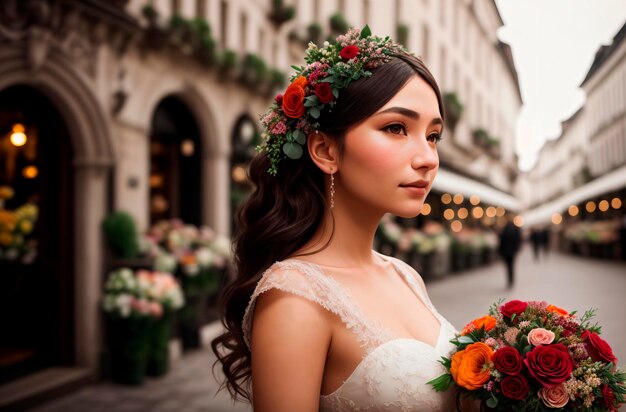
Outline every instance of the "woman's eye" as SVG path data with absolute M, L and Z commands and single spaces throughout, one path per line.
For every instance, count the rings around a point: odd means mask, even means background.
M 395 124 L 391 124 L 383 128 L 385 129 L 382 129 L 389 132 L 389 133 L 396 134 L 402 134 L 406 135 L 407 134 L 405 126 L 401 124 L 397 123 Z
M 442 136 L 438 133 L 433 133 L 429 135 L 427 139 L 432 142 L 437 143 L 441 141 L 442 140 Z

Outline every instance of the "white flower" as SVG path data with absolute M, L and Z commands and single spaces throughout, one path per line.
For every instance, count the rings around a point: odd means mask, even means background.
M 161 253 L 156 257 L 154 262 L 153 267 L 155 271 L 171 273 L 175 271 L 177 264 L 176 258 L 171 254 L 165 253 Z
M 208 248 L 201 248 L 196 251 L 196 259 L 199 265 L 204 268 L 209 267 L 211 266 L 214 260 L 214 253 Z
M 324 41 L 323 46 L 326 48 L 330 46 L 330 43 L 328 41 Z
M 195 277 L 199 272 L 199 266 L 196 264 L 187 264 L 183 266 L 183 272 L 187 275 L 193 277 Z
M 133 296 L 128 294 L 121 294 L 117 296 L 115 304 L 121 316 L 125 318 L 129 317 L 131 310 L 131 303 L 133 299 Z

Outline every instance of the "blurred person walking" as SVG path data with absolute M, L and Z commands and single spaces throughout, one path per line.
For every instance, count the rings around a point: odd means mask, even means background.
M 548 256 L 550 241 L 550 232 L 548 227 L 544 227 L 539 230 L 539 248 L 541 249 L 543 256 L 545 260 Z
M 505 262 L 507 269 L 507 288 L 510 289 L 514 283 L 514 264 L 515 258 L 520 246 L 521 240 L 520 230 L 515 226 L 511 220 L 508 220 L 506 224 L 500 233 L 499 238 L 499 252 Z
M 530 236 L 529 238 L 532 245 L 534 260 L 537 261 L 539 260 L 539 256 L 541 239 L 541 230 L 537 227 L 532 227 L 531 230 Z

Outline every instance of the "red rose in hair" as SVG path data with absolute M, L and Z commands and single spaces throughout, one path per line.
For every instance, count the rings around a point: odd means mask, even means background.
M 340 51 L 340 55 L 343 59 L 347 60 L 351 59 L 355 57 L 359 54 L 359 48 L 355 45 L 348 45 L 350 46 L 346 46 Z
M 497 350 L 493 355 L 492 360 L 497 370 L 503 373 L 510 375 L 515 375 L 519 374 L 522 369 L 523 365 L 523 359 L 517 350 L 512 347 L 504 346 Z
M 527 353 L 524 362 L 531 376 L 539 382 L 545 387 L 551 387 L 565 381 L 570 377 L 573 367 L 573 362 L 567 348 L 562 344 L 545 345 L 535 347 L 533 350 Z
M 607 385 L 603 385 L 601 389 L 602 397 L 604 401 L 604 403 L 607 409 L 611 412 L 617 411 L 616 404 L 615 406 L 616 401 L 615 396 L 611 388 Z
M 329 83 L 325 82 L 322 82 L 317 85 L 315 89 L 315 93 L 318 97 L 319 101 L 325 104 L 330 102 L 333 100 L 334 96 L 330 87 Z
M 596 333 L 586 330 L 582 333 L 581 337 L 585 343 L 587 351 L 591 357 L 594 361 L 611 362 L 617 364 L 618 359 L 615 356 L 609 344 Z
M 500 306 L 500 311 L 502 315 L 506 317 L 511 318 L 513 314 L 518 316 L 523 313 L 526 309 L 529 303 L 516 300 L 512 300 Z
M 529 389 L 529 385 L 527 379 L 522 375 L 515 375 L 511 376 L 507 376 L 503 378 L 500 384 L 500 388 L 503 395 L 511 399 L 520 400 L 524 398 L 528 393 Z
M 305 112 L 304 102 L 305 94 L 304 88 L 307 82 L 305 76 L 300 76 L 293 81 L 284 93 L 282 103 L 282 109 L 286 116 L 293 118 L 300 118 Z

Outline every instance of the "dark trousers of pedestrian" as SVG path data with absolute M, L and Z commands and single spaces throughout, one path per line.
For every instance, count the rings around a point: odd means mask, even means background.
M 514 280 L 514 262 L 515 256 L 503 256 L 504 261 L 505 261 L 507 272 L 507 288 L 510 288 L 509 289 L 513 286 Z

